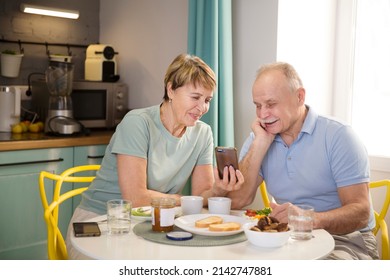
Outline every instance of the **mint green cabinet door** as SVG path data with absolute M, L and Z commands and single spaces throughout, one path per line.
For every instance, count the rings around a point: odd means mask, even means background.
M 107 145 L 93 145 L 89 146 L 82 146 L 74 147 L 74 166 L 87 165 L 92 165 L 101 164 Z M 81 200 L 81 196 L 73 197 L 73 209 L 75 209 L 79 204 Z M 79 175 L 90 176 L 94 176 L 97 172 L 84 172 Z M 79 183 L 74 185 L 74 188 L 84 187 L 90 185 L 87 183 L 83 184 Z
M 74 147 L 74 165 L 76 166 L 80 165 L 101 164 L 107 145 L 93 145 L 89 146 L 82 146 Z
M 28 150 L 18 151 L 0 152 L 0 251 L 0 259 L 47 259 L 47 249 L 46 242 L 47 234 L 46 225 L 43 219 L 43 209 L 39 193 L 38 180 L 40 171 L 44 170 L 55 173 L 59 173 L 73 165 L 73 147 L 69 148 Z M 68 202 L 68 205 L 65 204 L 60 213 L 60 220 L 67 219 L 68 223 L 71 216 L 72 204 Z M 53 184 L 50 183 L 47 190 L 50 198 L 53 191 Z M 62 231 L 66 232 L 67 224 L 66 221 L 62 227 Z M 70 189 L 71 186 L 64 187 Z

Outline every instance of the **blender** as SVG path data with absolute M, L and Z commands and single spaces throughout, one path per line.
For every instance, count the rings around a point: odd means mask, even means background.
M 70 62 L 56 61 L 50 61 L 49 66 L 45 73 L 46 77 L 46 81 L 50 96 L 49 97 L 49 102 L 48 113 L 45 124 L 45 132 L 55 134 L 72 134 L 80 132 L 81 128 L 80 123 L 73 118 L 73 111 L 71 95 L 72 90 L 74 65 Z

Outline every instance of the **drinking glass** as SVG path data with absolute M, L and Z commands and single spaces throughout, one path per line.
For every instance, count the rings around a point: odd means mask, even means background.
M 291 238 L 298 240 L 308 240 L 312 238 L 313 222 L 314 209 L 313 206 L 300 204 L 301 205 L 290 205 L 288 212 L 288 223 L 291 230 Z
M 130 233 L 131 221 L 131 216 L 132 204 L 130 201 L 121 199 L 116 199 L 107 201 L 107 225 L 109 234 L 121 234 Z

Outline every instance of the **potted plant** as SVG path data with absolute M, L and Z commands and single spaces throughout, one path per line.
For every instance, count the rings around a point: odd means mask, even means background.
M 19 75 L 19 71 L 22 59 L 24 55 L 11 50 L 6 50 L 1 52 L 1 75 L 5 77 L 14 78 L 18 76 Z

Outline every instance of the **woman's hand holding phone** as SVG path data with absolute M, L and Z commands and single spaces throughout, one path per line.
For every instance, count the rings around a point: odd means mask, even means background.
M 219 188 L 228 191 L 236 190 L 240 189 L 244 182 L 244 178 L 241 172 L 239 171 L 238 166 L 237 150 L 233 147 L 216 147 L 215 151 L 217 166 L 214 173 L 216 185 Z
M 223 176 L 224 170 L 227 165 L 227 167 L 232 166 L 236 171 L 238 168 L 238 163 L 237 152 L 236 148 L 232 147 L 220 147 L 220 146 L 215 148 L 215 153 L 219 176 L 222 180 Z

